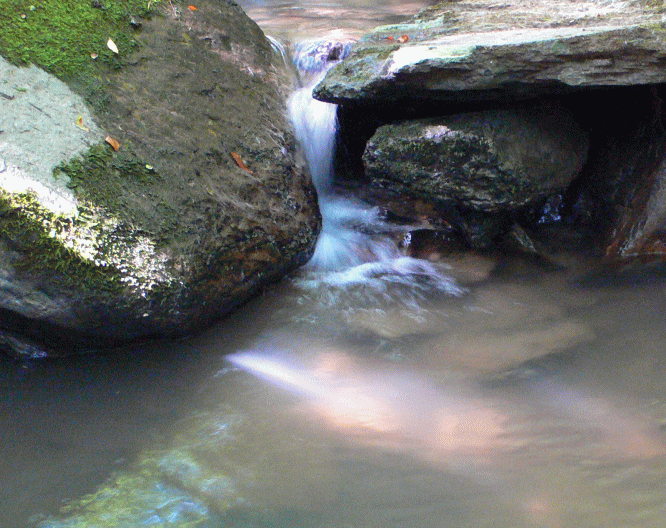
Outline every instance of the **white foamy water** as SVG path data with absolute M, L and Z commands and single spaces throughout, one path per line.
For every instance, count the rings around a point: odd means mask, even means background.
M 298 283 L 305 288 L 315 288 L 323 285 L 342 288 L 360 286 L 382 292 L 391 285 L 402 285 L 417 291 L 427 289 L 452 295 L 459 295 L 464 292 L 444 273 L 444 269 L 423 260 L 405 257 L 398 244 L 400 234 L 395 226 L 388 225 L 382 218 L 378 208 L 336 194 L 333 183 L 333 168 L 336 138 L 336 119 L 337 105 L 316 101 L 312 96 L 312 90 L 332 64 L 345 55 L 344 45 L 310 42 L 298 48 L 294 61 L 311 81 L 309 85 L 297 91 L 289 100 L 289 110 L 296 134 L 305 156 L 318 194 L 323 221 L 322 230 L 313 256 L 306 269 L 312 273 Z

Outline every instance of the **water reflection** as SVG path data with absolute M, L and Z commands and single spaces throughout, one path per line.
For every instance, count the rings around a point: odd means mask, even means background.
M 618 509 L 610 505 L 621 497 L 665 480 L 661 468 L 665 452 L 664 436 L 648 413 L 606 389 L 598 392 L 567 375 L 572 363 L 553 374 L 546 360 L 541 371 L 537 361 L 530 372 L 516 379 L 509 370 L 505 379 L 473 376 L 455 369 L 431 371 L 418 362 L 394 363 L 378 356 L 362 356 L 314 338 L 300 344 L 291 336 L 277 342 L 289 349 L 255 350 L 228 357 L 233 363 L 267 381 L 254 403 L 244 402 L 251 409 L 272 401 L 271 386 L 281 393 L 295 393 L 295 399 L 285 399 L 291 417 L 287 422 L 322 426 L 330 433 L 318 432 L 335 446 L 336 438 L 343 442 L 329 454 L 331 483 L 347 476 L 354 491 L 347 494 L 345 523 L 351 518 L 362 519 L 362 526 L 399 525 L 396 508 L 409 518 L 410 526 L 477 526 L 481 519 L 487 519 L 490 526 L 652 526 L 660 512 L 661 487 Z M 416 471 L 423 480 L 413 494 L 406 493 L 392 502 L 389 482 L 410 483 L 404 472 Z M 466 506 L 473 513 L 471 519 L 460 514 L 442 522 L 443 509 L 455 510 L 453 504 L 464 489 L 468 495 Z M 370 489 L 381 489 L 383 509 L 376 510 L 361 500 Z M 457 490 L 442 490 L 439 478 L 456 483 Z M 329 512 L 339 498 L 320 507 L 318 511 Z M 416 512 L 409 505 L 418 500 L 427 502 Z M 321 526 L 344 526 L 328 519 Z M 351 457 L 354 461 L 352 469 L 344 462 Z M 384 469 L 376 473 L 376 463 Z M 275 336 L 265 342 L 276 342 Z
M 308 346 L 315 355 L 309 366 L 305 366 L 303 358 L 294 357 L 293 350 L 283 352 L 282 357 L 272 353 L 243 352 L 230 355 L 226 358 L 239 368 L 300 397 L 300 406 L 354 443 L 403 451 L 436 464 L 443 464 L 455 457 L 472 456 L 474 463 L 498 458 L 500 452 L 513 450 L 516 446 L 510 439 L 507 423 L 511 420 L 520 420 L 525 415 L 541 413 L 552 415 L 550 419 L 567 421 L 572 436 L 592 438 L 605 447 L 601 456 L 617 459 L 649 459 L 666 455 L 666 445 L 657 428 L 648 424 L 648 420 L 631 414 L 605 397 L 586 394 L 549 379 L 530 381 L 526 386 L 528 398 L 525 404 L 516 406 L 516 400 L 484 397 L 474 383 L 452 376 L 437 385 L 423 372 L 404 365 L 389 367 L 381 362 L 364 362 L 345 352 L 322 346 L 310 341 Z
M 339 0 L 335 2 L 267 0 L 240 0 L 239 3 L 250 17 L 254 20 L 268 33 L 276 37 L 290 41 L 296 41 L 310 38 L 314 35 L 325 37 L 335 35 L 341 28 L 346 36 L 359 36 L 379 25 L 397 23 L 411 17 L 423 8 L 437 2 L 430 0 L 385 0 L 381 2 L 374 0 Z
M 12 418 L 4 424 L 3 481 L 16 489 L 5 489 L 3 527 L 26 526 L 25 515 L 16 525 L 17 497 L 30 498 L 21 506 L 28 515 L 55 506 L 45 495 L 56 499 L 92 491 L 105 480 L 111 467 L 106 456 L 126 459 L 117 466 L 124 481 L 138 485 L 133 468 L 137 463 L 145 474 L 161 474 L 176 490 L 188 489 L 199 502 L 184 511 L 189 495 L 174 504 L 175 511 L 202 512 L 205 504 L 222 514 L 219 526 L 313 526 L 342 528 L 347 526 L 550 527 L 658 527 L 665 515 L 664 432 L 658 427 L 666 417 L 663 345 L 666 331 L 661 323 L 666 301 L 662 288 L 611 285 L 593 290 L 576 288 L 567 272 L 491 276 L 461 297 L 429 297 L 417 313 L 388 304 L 371 308 L 360 335 L 358 319 L 288 282 L 239 311 L 232 319 L 207 335 L 118 362 L 87 359 L 64 365 L 60 372 L 27 372 L 25 389 L 16 375 L 2 393 Z M 573 319 L 595 330 L 593 339 L 525 361 L 522 351 L 500 346 L 508 337 L 534 324 Z M 497 357 L 488 362 L 460 363 L 440 345 L 462 329 L 482 336 Z M 265 379 L 230 367 L 224 355 L 243 354 L 234 361 L 269 378 Z M 83 485 L 71 476 L 78 474 L 91 479 Z M 117 483 L 115 497 L 129 491 Z M 59 434 L 61 447 L 47 447 Z M 381 330 L 393 319 L 394 333 Z M 159 514 L 146 509 L 146 519 Z M 353 288 L 343 294 L 353 300 Z

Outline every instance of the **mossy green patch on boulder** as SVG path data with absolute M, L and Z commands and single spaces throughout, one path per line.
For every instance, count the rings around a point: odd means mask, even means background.
M 72 0 L 65 2 L 58 0 L 36 0 L 32 3 L 18 0 L 5 0 L 0 11 L 0 53 L 14 64 L 25 65 L 32 63 L 65 80 L 79 80 L 97 73 L 100 67 L 118 68 L 121 63 L 121 57 L 136 49 L 138 44 L 134 38 L 138 26 L 137 19 L 147 16 L 162 0 L 131 0 L 109 1 Z M 114 42 L 121 54 L 117 54 L 106 45 L 109 38 Z

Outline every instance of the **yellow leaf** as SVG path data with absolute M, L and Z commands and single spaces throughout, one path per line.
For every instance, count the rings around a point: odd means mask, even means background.
M 113 40 L 110 37 L 107 41 L 107 46 L 110 50 L 116 54 L 120 53 L 117 47 Z
M 75 123 L 77 127 L 85 131 L 89 131 L 89 129 L 84 125 L 83 118 L 82 116 L 78 116 L 78 117 Z

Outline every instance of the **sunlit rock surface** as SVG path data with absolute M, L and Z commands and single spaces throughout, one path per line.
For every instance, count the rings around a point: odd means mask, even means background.
M 132 32 L 134 47 L 122 47 L 113 69 L 102 64 L 103 49 L 86 59 L 99 66 L 94 77 L 68 86 L 33 66 L 20 69 L 0 59 L 0 314 L 0 345 L 13 353 L 40 356 L 104 349 L 136 339 L 182 335 L 207 326 L 267 284 L 309 260 L 320 224 L 314 191 L 302 163 L 296 160 L 294 139 L 286 115 L 286 99 L 293 81 L 281 55 L 234 2 L 201 1 L 193 11 L 159 3 L 149 15 L 121 29 Z M 103 16 L 103 10 L 91 5 L 90 16 Z
M 366 36 L 354 49 L 346 61 L 332 69 L 315 91 L 316 96 L 327 101 L 341 103 L 397 100 L 420 98 L 457 101 L 506 100 L 549 93 L 565 93 L 585 87 L 649 84 L 666 82 L 666 51 L 663 7 L 654 2 L 617 2 L 562 0 L 550 2 L 510 2 L 499 4 L 477 0 L 470 2 L 444 2 L 425 10 L 410 23 L 378 28 Z
M 521 109 L 493 110 L 435 118 L 407 121 L 381 126 L 367 144 L 363 158 L 367 176 L 372 184 L 399 194 L 411 194 L 480 211 L 493 212 L 518 208 L 538 201 L 553 193 L 563 191 L 578 174 L 586 158 L 588 144 L 586 136 L 567 109 L 539 105 Z

